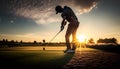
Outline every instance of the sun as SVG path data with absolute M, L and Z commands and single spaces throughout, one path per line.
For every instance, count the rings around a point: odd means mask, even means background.
M 79 42 L 83 42 L 86 43 L 87 37 L 84 35 L 78 35 L 77 39 L 78 39 Z

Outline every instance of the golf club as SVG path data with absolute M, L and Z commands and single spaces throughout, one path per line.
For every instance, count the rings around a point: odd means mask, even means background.
M 55 37 L 62 31 L 59 31 L 49 42 L 49 43 L 55 39 Z
M 43 50 L 45 50 L 45 46 L 46 46 L 55 39 L 55 37 L 62 31 L 60 31 L 48 42 L 43 48 Z

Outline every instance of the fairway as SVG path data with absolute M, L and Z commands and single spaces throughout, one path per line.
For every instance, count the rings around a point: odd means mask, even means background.
M 23 47 L 7 48 L 1 48 L 0 51 L 0 64 L 2 68 L 2 69 L 9 68 L 7 67 L 12 68 L 35 68 L 44 69 L 42 68 L 46 69 L 44 68 L 57 69 L 61 69 L 63 66 L 64 65 L 72 58 L 74 54 L 67 54 L 62 51 L 66 48 L 64 47 L 46 47 L 46 48 L 45 52 L 43 49 L 42 51 L 42 47 L 35 47 L 29 46 L 31 47 Z

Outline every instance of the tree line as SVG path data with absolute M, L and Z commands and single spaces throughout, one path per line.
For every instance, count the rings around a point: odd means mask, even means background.
M 23 46 L 42 46 L 46 45 L 53 46 L 65 46 L 65 42 L 61 42 L 55 43 L 56 42 L 52 43 L 49 43 L 44 40 L 42 41 L 44 42 L 39 42 L 35 41 L 31 42 L 23 42 L 22 40 L 18 42 L 19 41 L 15 41 L 13 40 L 9 41 L 6 39 L 2 39 L 4 40 L 0 40 L 0 47 L 10 47 Z M 107 38 L 103 39 L 99 38 L 97 41 L 97 43 L 111 43 L 118 44 L 118 42 L 116 38 Z M 87 43 L 95 44 L 94 39 L 92 38 L 90 38 Z
M 51 41 L 51 43 L 45 42 L 45 40 L 42 41 L 44 42 L 39 42 L 35 41 L 31 42 L 23 42 L 22 40 L 18 42 L 19 41 L 12 40 L 8 41 L 7 39 L 2 39 L 4 40 L 0 40 L 0 47 L 10 47 L 23 46 L 42 46 L 46 45 L 53 46 L 59 46 L 57 45 L 61 46 L 65 45 L 65 42 L 56 42 L 52 43 Z
M 118 44 L 118 42 L 116 38 L 104 38 L 106 39 L 99 38 L 97 41 L 97 43 L 109 43 Z M 94 44 L 95 43 L 93 38 L 90 38 L 88 41 L 88 43 L 93 43 Z

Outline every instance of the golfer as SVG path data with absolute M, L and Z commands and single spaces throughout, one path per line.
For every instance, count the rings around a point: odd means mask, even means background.
M 66 45 L 67 47 L 65 51 L 63 51 L 68 53 L 71 52 L 75 52 L 76 46 L 75 44 L 76 40 L 76 32 L 78 28 L 79 24 L 78 20 L 76 16 L 71 8 L 67 6 L 63 6 L 65 7 L 63 9 L 59 4 L 57 7 L 56 5 L 55 11 L 56 9 L 56 14 L 61 13 L 61 16 L 63 19 L 61 23 L 61 27 L 60 27 L 62 32 L 62 30 L 63 30 L 65 25 L 66 25 L 67 22 L 69 22 L 65 37 Z M 70 35 L 72 35 L 72 45 L 71 47 L 70 39 Z

